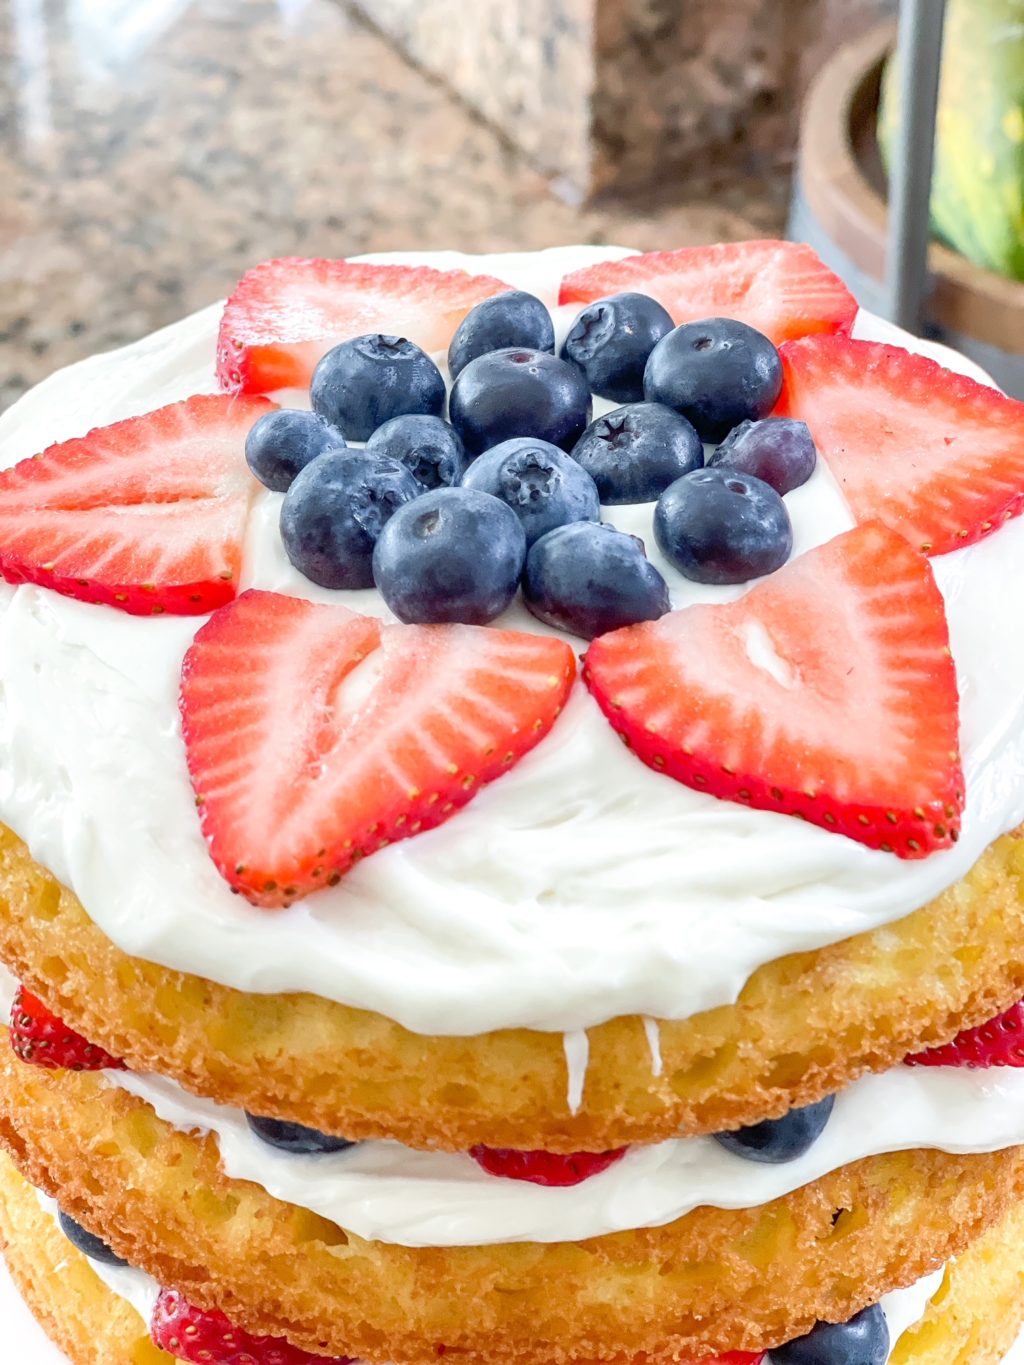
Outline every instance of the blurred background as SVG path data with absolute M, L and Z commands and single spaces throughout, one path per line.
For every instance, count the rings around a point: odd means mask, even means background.
M 653 248 L 790 232 L 813 243 L 870 303 L 884 270 L 886 140 L 899 117 L 882 79 L 894 32 L 894 0 L 288 0 L 0 0 L 0 409 L 58 365 L 141 335 L 225 294 L 246 267 L 273 254 L 335 255 L 416 247 L 488 251 L 585 241 Z M 1022 175 L 1024 12 L 1023 0 L 949 0 L 934 214 L 938 245 L 927 327 L 1013 367 L 1024 346 Z

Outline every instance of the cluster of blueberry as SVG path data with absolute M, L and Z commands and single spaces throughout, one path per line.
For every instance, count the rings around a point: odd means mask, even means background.
M 602 507 L 656 501 L 655 536 L 666 559 L 688 578 L 705 583 L 739 583 L 774 571 L 789 558 L 793 531 L 782 496 L 809 479 L 817 456 L 805 423 L 768 416 L 780 395 L 783 374 L 778 353 L 768 338 L 741 322 L 720 318 L 674 327 L 667 310 L 647 295 L 627 292 L 589 305 L 576 319 L 557 357 L 552 318 L 540 299 L 516 290 L 489 299 L 468 313 L 448 350 L 451 395 L 434 360 L 407 339 L 378 335 L 356 337 L 328 351 L 313 374 L 310 411 L 280 410 L 260 418 L 247 438 L 249 467 L 269 488 L 286 493 L 280 518 L 283 542 L 291 563 L 316 584 L 337 589 L 377 588 L 396 617 L 410 623 L 451 622 L 486 624 L 506 609 L 521 586 L 526 606 L 542 621 L 586 638 L 638 621 L 656 619 L 670 609 L 668 587 L 640 541 L 602 522 Z M 593 394 L 622 405 L 591 422 Z M 705 465 L 705 443 L 718 446 Z

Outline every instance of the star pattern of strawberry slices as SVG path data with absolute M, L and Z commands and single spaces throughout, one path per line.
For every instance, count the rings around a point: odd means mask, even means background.
M 618 733 L 645 763 L 695 789 L 762 809 L 787 813 L 903 858 L 920 858 L 957 840 L 964 795 L 958 743 L 958 695 L 944 606 L 927 559 L 878 522 L 844 534 L 793 561 L 738 600 L 724 605 L 696 605 L 594 640 L 585 657 L 584 680 Z
M 0 573 L 10 583 L 32 582 L 84 601 L 109 605 L 132 614 L 205 614 L 231 600 L 237 591 L 248 506 L 258 487 L 245 463 L 243 442 L 254 421 L 274 407 L 266 399 L 197 396 L 56 445 L 0 473 Z
M 279 907 L 335 881 L 361 857 L 445 821 L 486 783 L 502 775 L 546 735 L 563 706 L 576 672 L 570 646 L 552 638 L 475 626 L 386 626 L 374 618 L 269 592 L 249 591 L 218 613 L 199 631 L 182 667 L 181 709 L 188 764 L 202 825 L 214 861 L 231 886 L 257 905 Z
M 372 332 L 403 336 L 429 352 L 446 349 L 459 323 L 476 304 L 510 287 L 494 277 L 471 275 L 464 271 L 320 259 L 286 258 L 262 262 L 244 275 L 229 298 L 222 317 L 217 350 L 218 379 L 222 390 L 261 394 L 284 388 L 308 388 L 314 367 L 327 350 L 342 341 Z
M 597 264 L 565 275 L 561 284 L 559 303 L 579 306 L 622 292 L 640 292 L 659 300 L 677 324 L 721 316 L 739 320 L 767 335 L 775 344 L 814 333 L 848 333 L 857 314 L 857 302 L 843 283 L 807 245 L 773 240 L 754 240 L 643 254 Z
M 857 520 L 881 519 L 927 555 L 940 555 L 984 538 L 1024 509 L 1024 405 L 926 358 L 894 346 L 835 337 L 813 337 L 781 347 L 785 385 L 777 412 L 805 420 Z

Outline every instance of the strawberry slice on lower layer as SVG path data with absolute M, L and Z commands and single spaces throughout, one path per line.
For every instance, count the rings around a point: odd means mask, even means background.
M 559 303 L 581 305 L 621 292 L 640 292 L 654 297 L 668 310 L 676 324 L 723 316 L 740 320 L 765 334 L 776 344 L 813 333 L 849 333 L 859 306 L 844 284 L 807 245 L 773 240 L 755 240 L 636 255 L 580 269 L 562 278 Z
M 479 1145 L 470 1149 L 470 1156 L 490 1175 L 552 1187 L 567 1187 L 577 1185 L 602 1172 L 619 1161 L 626 1154 L 627 1147 L 596 1153 L 555 1154 L 539 1150 L 523 1150 L 495 1148 Z
M 1019 1002 L 1000 1015 L 981 1026 L 963 1031 L 950 1042 L 907 1057 L 904 1063 L 909 1066 L 940 1067 L 952 1066 L 973 1069 L 986 1069 L 994 1067 L 1024 1068 L 1024 1002 Z
M 213 616 L 198 634 L 182 665 L 181 708 L 188 763 L 202 824 L 214 861 L 232 887 L 258 905 L 281 906 L 339 879 L 360 857 L 445 821 L 486 783 L 506 772 L 545 736 L 563 707 L 575 674 L 575 658 L 566 643 L 536 635 L 472 626 L 390 626 L 345 609 L 252 590 Z
M 152 1340 L 156 1346 L 188 1365 L 350 1365 L 351 1358 L 314 1354 L 293 1345 L 283 1338 L 252 1335 L 232 1325 L 226 1315 L 216 1310 L 202 1310 L 190 1304 L 176 1291 L 162 1289 L 155 1305 L 150 1326 Z
M 245 436 L 255 421 L 274 406 L 266 400 L 207 395 L 195 397 L 61 443 L 0 473 L 0 573 L 9 583 L 33 582 L 80 600 L 109 605 L 132 614 L 206 614 L 236 595 L 247 512 L 257 486 L 244 459 Z
M 125 1070 L 124 1063 L 70 1028 L 23 987 L 19 985 L 12 1007 L 10 1023 L 10 1041 L 15 1054 L 21 1061 L 51 1070 L 91 1071 L 109 1069 Z
M 881 519 L 926 554 L 939 555 L 979 540 L 1024 511 L 1024 404 L 903 348 L 845 338 L 814 337 L 781 348 L 786 382 L 777 412 L 805 420 L 857 520 Z
M 593 641 L 585 657 L 584 679 L 617 732 L 646 764 L 697 790 L 762 809 L 785 812 L 903 858 L 919 858 L 956 841 L 964 798 L 958 741 L 958 691 L 943 602 L 927 560 L 886 527 L 873 523 L 847 533 L 793 561 L 734 603 L 685 607 L 655 621 L 622 629 Z
M 265 261 L 244 274 L 227 302 L 221 322 L 217 353 L 217 375 L 222 390 L 262 394 L 284 388 L 307 388 L 315 365 L 327 350 L 344 340 L 368 333 L 403 335 L 430 353 L 446 349 L 459 323 L 476 304 L 510 287 L 494 277 L 470 275 L 465 271 L 320 259 L 288 258 Z

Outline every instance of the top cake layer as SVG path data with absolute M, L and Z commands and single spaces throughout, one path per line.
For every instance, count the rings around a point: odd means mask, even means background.
M 442 827 L 377 853 L 328 890 L 270 916 L 233 897 L 211 862 L 195 816 L 178 723 L 179 666 L 200 622 L 186 618 L 140 619 L 73 602 L 29 585 L 1 590 L 0 814 L 79 897 L 92 918 L 120 948 L 132 954 L 249 991 L 307 991 L 386 1015 L 421 1033 L 469 1035 L 509 1026 L 572 1031 L 629 1013 L 676 1019 L 733 999 L 754 968 L 789 952 L 821 946 L 902 917 L 963 876 L 989 842 L 1024 818 L 1024 732 L 1020 687 L 1024 642 L 1003 629 L 1003 594 L 1024 566 L 1024 523 L 1016 520 L 976 546 L 931 561 L 945 599 L 961 692 L 961 729 L 967 793 L 962 839 L 955 849 L 910 863 L 781 815 L 716 800 L 659 776 L 625 749 L 580 685 L 552 732 L 537 748 Z M 55 375 L 9 412 L 0 426 L 4 465 L 89 428 L 215 387 L 214 356 L 219 309 L 210 309 L 145 341 Z M 276 529 L 282 496 L 261 490 L 253 507 L 243 560 L 241 583 L 388 616 L 377 594 L 319 590 L 288 564 Z M 616 252 L 582 248 L 518 257 L 402 257 L 493 274 L 553 302 L 563 273 Z M 798 555 L 855 524 L 821 461 L 809 483 L 787 496 Z M 650 533 L 651 505 L 608 508 L 605 519 L 644 538 L 678 605 L 729 600 L 747 589 L 699 586 L 682 578 L 660 557 Z M 928 349 L 861 314 L 855 334 Z M 519 629 L 546 629 L 514 607 L 506 621 Z M 943 352 L 944 363 L 967 371 L 969 363 Z M 576 309 L 555 312 L 562 333 Z

